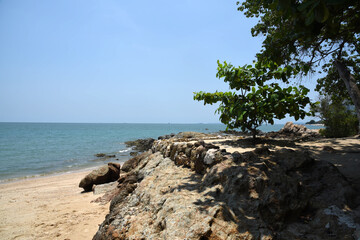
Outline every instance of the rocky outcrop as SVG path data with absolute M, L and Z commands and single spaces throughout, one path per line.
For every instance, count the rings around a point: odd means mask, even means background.
M 270 132 L 265 134 L 266 137 L 275 138 L 291 138 L 299 140 L 303 140 L 317 138 L 321 136 L 318 131 L 309 129 L 303 125 L 294 124 L 293 122 L 287 122 L 282 129 L 281 129 L 277 132 Z
M 120 164 L 114 163 L 108 163 L 107 165 L 103 166 L 98 169 L 94 170 L 84 178 L 80 181 L 79 186 L 80 187 L 84 189 L 84 191 L 91 191 L 93 186 L 94 185 L 107 183 L 115 181 L 119 178 L 120 172 Z
M 151 151 L 147 151 L 128 160 L 122 165 L 121 170 L 125 172 L 131 172 L 129 171 L 134 170 L 142 159 L 152 154 L 152 152 Z
M 223 160 L 225 155 L 227 155 L 226 152 L 219 150 L 219 147 L 212 144 L 207 144 L 203 141 L 189 142 L 180 142 L 169 140 L 164 140 L 160 141 L 155 141 L 152 148 L 153 153 L 158 152 L 162 153 L 163 157 L 168 157 L 173 160 L 176 165 L 181 165 L 193 169 L 196 173 L 203 174 L 208 167 L 214 164 Z
M 198 132 L 194 132 L 191 131 L 187 132 L 181 132 L 177 134 L 173 137 L 178 138 L 179 138 L 196 139 L 209 137 L 209 134 L 202 133 Z
M 190 142 L 177 142 L 169 139 L 154 142 L 151 153 L 143 155 L 131 164 L 130 170 L 120 177 L 118 187 L 110 206 L 110 212 L 93 239 L 99 239 L 358 239 L 360 235 L 359 220 L 354 214 L 359 204 L 354 200 L 357 195 L 348 182 L 333 165 L 322 161 L 315 161 L 308 152 L 285 149 L 277 151 L 271 151 L 265 147 L 241 154 L 237 152 L 230 154 L 210 144 L 206 144 L 202 141 Z
M 104 160 L 108 159 L 109 158 L 114 158 L 117 156 L 113 154 L 98 153 L 94 155 L 95 157 L 100 158 Z
M 151 149 L 152 145 L 155 140 L 156 139 L 150 138 L 146 138 L 148 139 L 140 139 L 133 141 L 129 141 L 125 142 L 125 143 L 127 147 L 132 147 L 134 151 L 135 150 L 139 152 L 143 152 L 148 150 Z
M 169 134 L 161 136 L 158 137 L 158 140 L 169 139 L 175 136 L 175 135 L 176 134 L 172 133 L 170 134 Z
M 309 132 L 309 128 L 308 130 L 304 125 L 299 125 L 295 124 L 292 122 L 287 122 L 284 126 L 279 132 L 279 134 L 290 134 L 301 135 L 305 133 Z

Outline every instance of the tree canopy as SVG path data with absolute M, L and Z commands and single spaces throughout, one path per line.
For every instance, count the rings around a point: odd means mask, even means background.
M 239 4 L 238 10 L 242 11 L 247 17 L 255 17 L 260 20 L 251 30 L 252 36 L 265 36 L 262 46 L 262 50 L 257 55 L 257 60 L 261 63 L 274 62 L 276 66 L 297 67 L 302 75 L 312 73 L 321 67 L 325 77 L 318 79 L 317 89 L 322 93 L 327 93 L 340 98 L 350 98 L 354 105 L 360 123 L 360 93 L 359 89 L 360 49 L 360 0 L 247 0 Z
M 255 62 L 254 66 L 250 65 L 245 65 L 241 67 L 236 67 L 225 62 L 223 64 L 218 61 L 218 70 L 217 77 L 227 82 L 232 90 L 236 90 L 236 92 L 219 92 L 211 93 L 199 92 L 194 94 L 194 99 L 200 101 L 204 101 L 204 104 L 211 104 L 221 102 L 217 111 L 220 115 L 220 119 L 222 123 L 226 124 L 228 128 L 241 128 L 243 131 L 250 130 L 255 139 L 258 127 L 263 123 L 268 123 L 273 124 L 275 119 L 282 119 L 288 114 L 297 120 L 311 114 L 303 109 L 310 103 L 310 99 L 306 96 L 309 90 L 303 86 L 282 88 L 276 82 L 268 83 L 266 82 L 273 79 L 280 79 L 291 75 L 296 69 L 284 68 L 286 69 L 278 68 L 274 70 L 268 70 L 274 68 L 273 64 L 263 65 Z

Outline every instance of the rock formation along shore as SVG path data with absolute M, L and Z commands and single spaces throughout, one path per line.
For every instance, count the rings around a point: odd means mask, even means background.
M 270 149 L 265 146 L 245 153 L 234 152 L 230 154 L 220 147 L 204 141 L 204 137 L 196 138 L 185 137 L 163 138 L 153 142 L 151 149 L 127 161 L 121 168 L 121 174 L 116 187 L 103 196 L 103 200 L 111 200 L 110 211 L 93 239 L 248 239 L 360 239 L 359 212 L 359 193 L 355 191 L 348 180 L 330 163 L 314 159 L 308 151 L 296 151 L 286 148 Z

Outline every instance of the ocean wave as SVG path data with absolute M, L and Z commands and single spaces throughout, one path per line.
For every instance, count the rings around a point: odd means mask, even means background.
M 124 153 L 128 152 L 132 150 L 132 148 L 127 148 L 129 149 L 121 150 L 117 151 L 120 153 Z

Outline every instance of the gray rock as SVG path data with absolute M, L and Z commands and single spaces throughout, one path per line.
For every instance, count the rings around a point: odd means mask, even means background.
M 216 149 L 209 149 L 206 153 L 206 154 L 204 158 L 204 163 L 208 165 L 210 165 L 215 162 L 215 155 L 217 151 L 218 153 L 218 150 Z
M 107 183 L 114 181 L 115 181 L 119 178 L 120 174 L 120 164 L 114 163 L 108 163 L 108 165 L 103 166 L 98 169 L 94 170 L 84 178 L 80 181 L 79 186 L 80 187 L 84 189 L 84 191 L 91 191 L 94 184 L 95 185 Z
M 105 183 L 107 184 L 94 185 L 92 189 L 93 189 L 94 196 L 95 195 L 103 194 L 110 191 L 111 191 L 117 187 L 118 183 L 115 181 L 116 182 Z
M 133 151 L 134 150 L 141 152 L 148 151 L 150 148 L 151 150 L 152 145 L 155 140 L 156 139 L 148 138 L 146 139 L 140 139 L 133 141 L 129 141 L 125 142 L 126 146 L 129 147 L 133 147 Z
M 125 172 L 128 172 L 136 168 L 142 159 L 143 159 L 151 155 L 151 154 L 150 150 L 139 155 L 137 155 L 134 157 L 128 160 L 122 165 L 121 170 Z
M 238 153 L 228 154 L 218 150 L 210 150 L 201 145 L 180 142 L 176 143 L 166 140 L 154 143 L 153 150 L 160 149 L 162 150 L 141 159 L 129 173 L 119 181 L 121 188 L 111 202 L 110 212 L 93 239 L 267 239 L 353 239 L 359 233 L 358 220 L 353 211 L 357 206 L 352 200 L 357 194 L 349 183 L 334 166 L 326 162 L 316 161 L 307 153 L 302 151 L 285 150 L 270 152 L 264 148 L 242 154 Z M 207 153 L 211 153 L 211 165 L 204 164 Z M 171 150 L 168 157 L 163 157 L 170 145 Z

